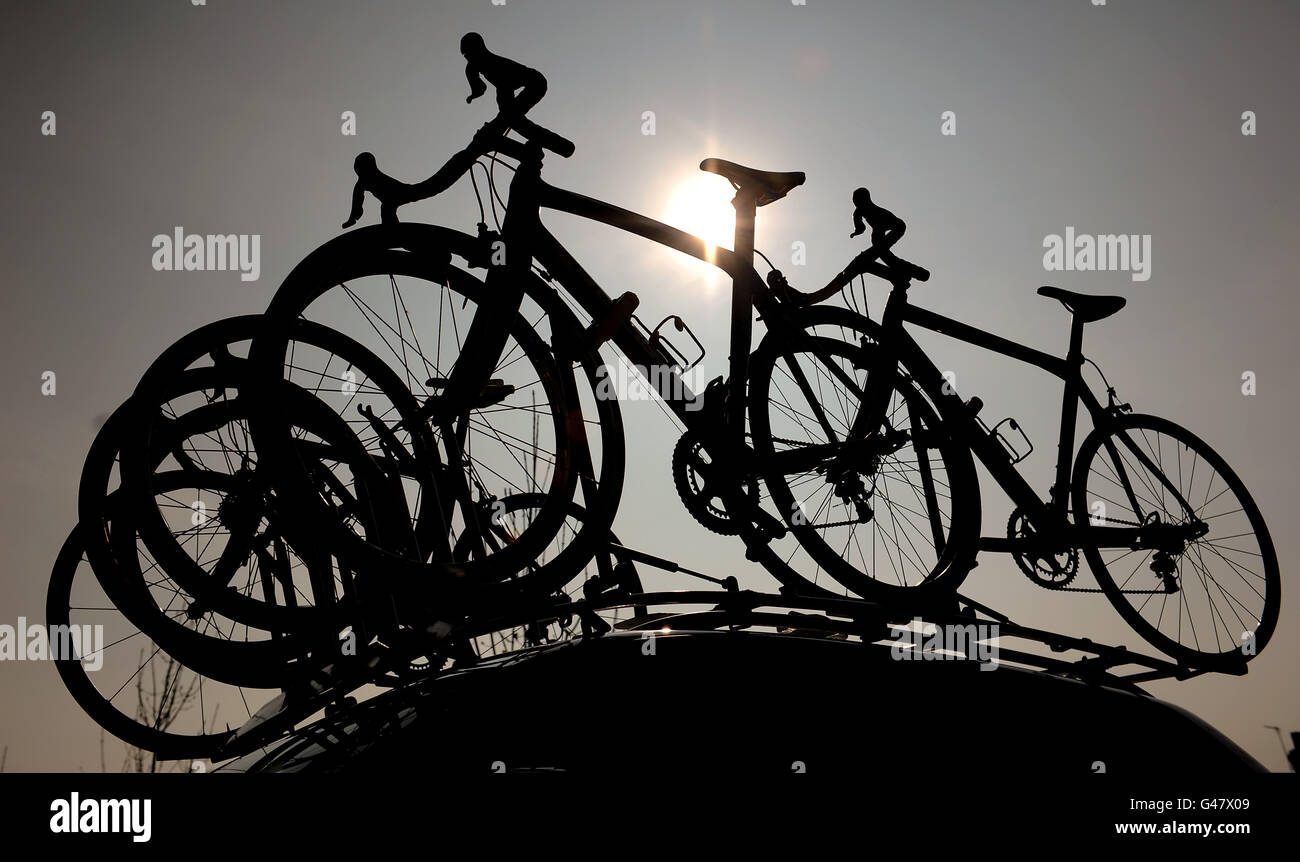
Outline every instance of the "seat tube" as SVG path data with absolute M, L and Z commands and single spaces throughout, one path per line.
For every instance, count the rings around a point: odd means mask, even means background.
M 1051 503 L 1053 513 L 1059 517 L 1065 517 L 1068 506 L 1075 433 L 1079 396 L 1078 387 L 1081 383 L 1081 370 L 1084 360 L 1081 348 L 1084 323 L 1076 316 L 1072 318 L 1069 346 L 1066 354 L 1067 373 L 1064 389 L 1057 461 Z
M 728 440 L 735 445 L 743 447 L 746 410 L 747 370 L 752 337 L 753 299 L 751 282 L 754 247 L 754 231 L 756 204 L 753 191 L 740 188 L 732 202 L 736 213 L 734 241 L 734 254 L 736 269 L 733 275 L 728 404 L 727 414 Z

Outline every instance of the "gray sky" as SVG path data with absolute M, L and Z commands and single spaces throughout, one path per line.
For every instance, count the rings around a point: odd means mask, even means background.
M 707 155 L 774 170 L 805 170 L 808 183 L 759 213 L 758 244 L 803 289 L 820 286 L 865 244 L 849 238 L 852 188 L 865 184 L 910 227 L 897 251 L 935 274 L 911 292 L 914 302 L 1055 353 L 1064 352 L 1068 318 L 1057 303 L 1033 295 L 1039 284 L 1128 297 L 1120 315 L 1089 327 L 1084 347 L 1138 411 L 1167 416 L 1212 443 L 1244 479 L 1268 519 L 1283 567 L 1283 593 L 1290 593 L 1300 516 L 1293 497 L 1297 462 L 1288 430 L 1300 419 L 1295 383 L 1297 293 L 1294 55 L 1300 16 L 1289 2 L 932 0 L 699 2 L 606 0 L 432 2 L 309 0 L 78 2 L 5 2 L 2 165 L 6 201 L 0 216 L 6 445 L 0 451 L 6 493 L 0 498 L 0 624 L 42 618 L 49 566 L 75 518 L 78 473 L 99 421 L 119 404 L 160 350 L 196 326 L 233 314 L 260 312 L 294 262 L 335 234 L 347 211 L 353 155 L 370 149 L 385 169 L 409 181 L 427 176 L 493 112 L 490 96 L 467 107 L 459 35 L 477 29 L 492 49 L 543 71 L 550 91 L 530 116 L 578 144 L 573 159 L 547 159 L 548 181 L 671 221 L 673 196 Z M 705 366 L 708 377 L 725 367 L 727 293 L 700 264 L 561 215 L 547 222 L 610 292 L 637 291 L 647 319 L 681 312 L 711 350 Z M 652 404 L 628 403 L 629 487 L 615 528 L 627 543 L 766 589 L 772 580 L 744 563 L 739 544 L 699 529 L 678 503 L 666 469 L 676 433 Z M 1246 675 L 1151 685 L 1153 693 L 1194 710 L 1275 770 L 1285 767 L 1271 724 L 1300 731 L 1296 604 L 1287 599 L 1274 641 Z M 0 662 L 0 738 L 11 770 L 97 769 L 98 733 L 67 696 L 51 664 Z M 938 340 L 925 340 L 940 367 L 954 369 L 961 392 L 983 396 L 988 418 L 1019 417 L 1038 449 L 1023 467 L 1035 488 L 1049 485 L 1060 389 L 1054 378 Z M 1102 597 L 1052 595 L 1029 584 L 1006 557 L 985 556 L 965 592 L 1027 624 L 1143 647 Z M 194 232 L 261 234 L 261 280 L 249 283 L 228 272 L 154 272 L 150 239 L 178 225 Z M 1070 226 L 1082 233 L 1151 234 L 1151 280 L 1135 283 L 1124 273 L 1044 273 L 1042 238 Z M 478 216 L 466 183 L 438 202 L 407 207 L 402 216 L 471 229 Z M 1010 507 L 985 475 L 985 535 L 1000 534 Z M 807 266 L 787 266 L 792 241 L 807 243 Z M 357 112 L 357 137 L 338 133 L 343 110 Z M 58 373 L 57 396 L 41 396 L 42 371 Z M 44 110 L 57 112 L 57 136 L 39 134 Z M 1257 372 L 1258 395 L 1241 395 L 1242 371 Z M 1241 135 L 1241 113 L 1257 112 L 1258 135 Z M 941 112 L 956 112 L 957 135 L 940 135 Z M 642 135 L 642 112 L 655 111 L 656 135 Z

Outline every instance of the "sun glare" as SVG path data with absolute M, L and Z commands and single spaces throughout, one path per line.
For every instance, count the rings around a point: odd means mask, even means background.
M 664 220 L 672 226 L 688 231 L 706 242 L 711 260 L 714 247 L 731 248 L 734 240 L 735 213 L 730 201 L 733 195 L 725 180 L 713 175 L 699 173 L 685 179 L 675 187 L 667 206 L 667 214 Z

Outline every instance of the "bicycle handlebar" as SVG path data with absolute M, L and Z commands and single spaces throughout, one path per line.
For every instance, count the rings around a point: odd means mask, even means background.
M 545 148 L 564 157 L 571 155 L 575 148 L 571 142 L 559 135 L 522 118 L 512 119 L 502 113 L 484 125 L 475 133 L 470 146 L 454 154 L 440 170 L 428 179 L 411 186 L 401 203 L 407 203 L 435 196 L 443 192 L 468 171 L 479 157 L 492 152 L 499 152 L 523 162 L 540 159 L 540 149 Z M 522 142 L 506 136 L 512 128 L 529 140 Z
M 499 151 L 518 159 L 528 159 L 527 145 L 531 143 L 565 158 L 571 157 L 575 150 L 575 145 L 564 137 L 525 118 L 510 116 L 502 112 L 485 124 L 476 132 L 468 150 L 475 151 L 475 155 L 483 155 L 489 152 Z M 523 143 L 506 136 L 511 129 L 526 139 Z
M 364 192 L 369 192 L 380 202 L 382 221 L 396 222 L 396 208 L 408 203 L 433 197 L 445 191 L 471 169 L 478 158 L 491 152 L 499 152 L 524 162 L 539 159 L 542 147 L 567 158 L 575 151 L 574 144 L 563 137 L 524 118 L 512 118 L 503 111 L 477 131 L 468 147 L 452 155 L 439 171 L 427 179 L 415 184 L 403 183 L 379 171 L 373 153 L 361 153 L 354 162 L 354 170 L 358 178 L 354 189 L 350 217 L 342 226 L 348 228 L 358 221 L 363 211 Z M 512 129 L 529 140 L 519 141 L 506 136 Z
M 471 87 L 470 101 L 486 92 L 483 76 L 497 88 L 498 114 L 476 132 L 469 146 L 453 155 L 432 177 L 415 184 L 402 183 L 379 170 L 373 154 L 361 153 L 353 164 L 357 176 L 349 219 L 342 225 L 345 229 L 357 223 L 363 211 L 365 191 L 380 200 L 382 221 L 397 222 L 396 209 L 402 205 L 441 194 L 472 168 L 477 158 L 492 152 L 500 152 L 526 163 L 539 163 L 542 148 L 566 158 L 574 153 L 575 145 L 564 137 L 529 120 L 525 115 L 546 92 L 545 78 L 537 71 L 487 51 L 481 36 L 470 32 L 461 39 L 461 50 L 468 63 L 466 71 Z M 525 144 L 506 136 L 512 129 L 523 137 Z
M 860 275 L 870 273 L 888 281 L 896 288 L 906 289 L 912 280 L 927 281 L 931 275 L 929 271 L 915 264 L 895 258 L 893 267 L 881 261 L 882 250 L 872 246 L 858 255 L 823 288 L 809 293 L 799 291 L 788 284 L 781 275 L 774 270 L 780 282 L 786 282 L 780 286 L 798 305 L 813 305 L 832 297 Z M 769 272 L 769 284 L 772 284 L 773 274 Z
M 856 277 L 868 271 L 870 265 L 875 262 L 878 255 L 873 247 L 859 254 L 823 288 L 806 294 L 791 286 L 775 269 L 769 275 L 769 284 L 772 283 L 774 272 L 783 283 L 782 287 L 798 305 L 813 305 L 828 299 L 838 293 Z

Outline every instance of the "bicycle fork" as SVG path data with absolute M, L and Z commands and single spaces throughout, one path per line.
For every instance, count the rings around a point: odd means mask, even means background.
M 825 467 L 826 478 L 845 505 L 852 505 L 861 523 L 868 523 L 875 517 L 871 502 L 874 496 L 875 477 L 881 457 L 896 451 L 905 444 L 910 434 L 893 429 L 888 420 L 889 401 L 898 384 L 897 362 L 885 351 L 883 345 L 877 345 L 877 357 L 869 363 L 867 381 L 861 392 L 859 409 L 837 454 Z M 928 465 L 922 457 L 922 477 L 927 502 L 934 500 L 934 491 Z M 934 524 L 938 550 L 943 550 L 938 525 Z M 832 430 L 826 425 L 825 430 L 833 443 L 834 437 Z M 796 379 L 802 389 L 804 383 L 799 374 Z M 864 472 L 870 481 L 871 488 L 863 480 Z M 866 458 L 866 470 L 861 468 Z

